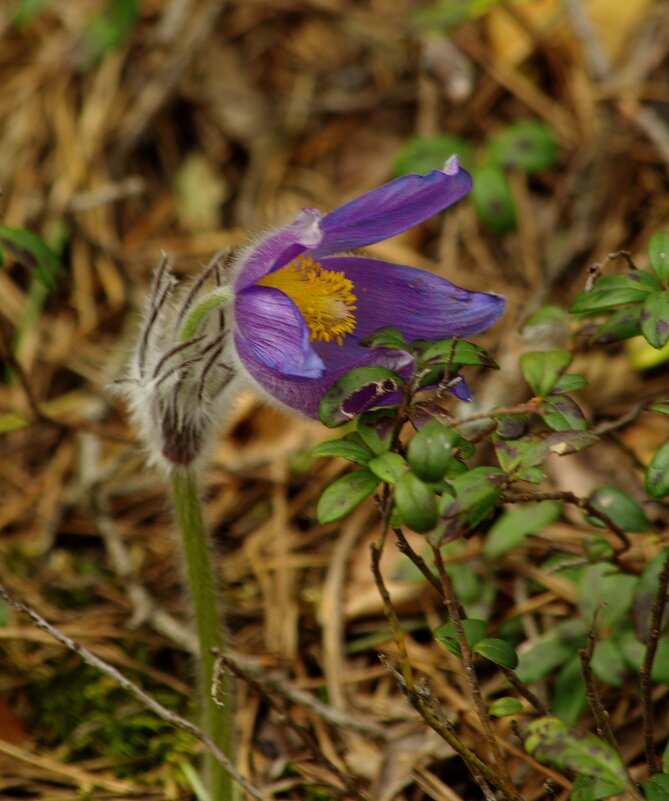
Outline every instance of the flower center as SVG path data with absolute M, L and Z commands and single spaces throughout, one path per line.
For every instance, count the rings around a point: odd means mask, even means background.
M 356 319 L 354 314 L 356 297 L 353 293 L 354 285 L 343 273 L 325 269 L 310 257 L 299 256 L 287 265 L 261 278 L 256 284 L 278 289 L 285 293 L 297 306 L 309 329 L 311 341 L 318 340 L 328 342 L 335 339 L 340 346 L 343 342 L 343 337 L 355 329 Z

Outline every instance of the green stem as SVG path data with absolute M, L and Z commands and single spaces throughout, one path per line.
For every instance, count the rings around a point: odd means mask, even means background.
M 216 705 L 211 695 L 211 690 L 215 660 L 212 649 L 224 650 L 224 639 L 210 551 L 196 475 L 190 467 L 172 469 L 171 485 L 178 526 L 180 530 L 186 561 L 187 572 L 200 648 L 199 664 L 202 699 L 203 729 L 227 756 L 231 756 L 232 750 L 233 714 L 230 677 L 226 671 L 221 676 L 220 690 L 224 704 L 222 708 Z M 233 785 L 231 777 L 218 762 L 207 755 L 207 772 L 212 801 L 233 801 Z

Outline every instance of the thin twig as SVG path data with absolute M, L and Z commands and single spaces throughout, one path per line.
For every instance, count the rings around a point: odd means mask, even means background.
M 643 734 L 645 754 L 650 775 L 660 772 L 654 741 L 654 714 L 653 710 L 651 674 L 662 627 L 662 620 L 667 601 L 667 589 L 669 585 L 669 549 L 658 579 L 657 592 L 650 612 L 650 625 L 643 663 L 639 672 L 642 706 Z
M 231 761 L 215 743 L 199 727 L 165 707 L 145 692 L 114 667 L 95 655 L 79 643 L 67 636 L 50 624 L 28 605 L 15 599 L 4 586 L 0 583 L 0 598 L 15 609 L 28 616 L 37 627 L 48 634 L 68 649 L 79 655 L 86 664 L 112 679 L 141 703 L 145 707 L 152 711 L 167 723 L 186 732 L 202 743 L 217 761 L 243 789 L 258 801 L 270 801 L 269 797 L 253 785 L 239 772 Z
M 486 801 L 497 801 L 490 787 L 500 788 L 500 780 L 486 764 L 460 740 L 452 724 L 445 718 L 437 701 L 431 692 L 425 680 L 420 681 L 412 692 L 408 692 L 402 675 L 390 665 L 385 655 L 379 654 L 380 660 L 388 672 L 394 677 L 400 688 L 424 721 L 458 753 L 465 763 L 484 794 Z
M 621 541 L 623 547 L 616 550 L 617 556 L 623 553 L 631 547 L 631 542 L 626 532 L 603 511 L 595 507 L 589 499 L 581 497 L 570 491 L 562 490 L 563 491 L 508 493 L 501 496 L 501 503 L 519 503 L 536 502 L 546 500 L 557 500 L 574 505 L 585 511 L 589 515 L 598 519 Z
M 400 528 L 392 528 L 397 538 L 397 546 L 399 550 L 413 562 L 422 574 L 438 593 L 441 598 L 443 598 L 443 593 L 440 581 L 431 570 L 423 558 L 414 551 Z
M 281 676 L 275 673 L 270 673 L 253 659 L 229 652 L 217 653 L 217 661 L 226 665 L 244 681 L 252 682 L 260 688 L 265 696 L 272 692 L 286 700 L 309 710 L 326 722 L 335 727 L 348 729 L 382 742 L 389 740 L 389 734 L 386 728 L 363 718 L 355 717 L 320 701 L 311 694 L 295 687 Z
M 279 692 L 281 700 L 277 700 L 268 690 L 268 683 L 263 670 L 254 665 L 253 675 L 241 668 L 234 658 L 230 659 L 227 655 L 213 648 L 212 652 L 216 655 L 211 691 L 212 698 L 219 707 L 225 705 L 219 698 L 221 682 L 227 667 L 234 672 L 272 708 L 280 716 L 282 724 L 289 728 L 298 738 L 304 747 L 317 761 L 321 761 L 333 774 L 337 776 L 342 786 L 348 793 L 361 801 L 367 801 L 366 797 L 362 794 L 352 774 L 346 774 L 331 760 L 319 745 L 308 727 L 300 723 L 285 709 L 285 701 L 290 700 L 286 694 Z M 283 684 L 280 680 L 274 679 L 275 683 Z M 309 701 L 314 700 L 305 693 Z
M 619 752 L 618 746 L 610 726 L 608 713 L 602 703 L 595 683 L 591 665 L 596 639 L 595 627 L 597 614 L 588 632 L 587 647 L 579 649 L 578 653 L 581 665 L 581 670 L 584 681 L 589 706 L 595 720 L 597 728 L 597 733 L 605 739 L 613 749 Z
M 504 784 L 504 792 L 507 797 L 520 801 L 520 797 L 515 788 L 506 763 L 492 728 L 489 715 L 483 699 L 471 652 L 462 623 L 462 616 L 459 603 L 454 593 L 451 580 L 446 571 L 440 549 L 433 545 L 432 549 L 443 590 L 444 597 L 451 621 L 454 626 L 460 648 L 463 668 L 474 708 L 481 724 L 483 734 Z
M 521 695 L 542 715 L 547 716 L 550 714 L 546 707 L 534 693 L 525 685 L 514 671 L 503 666 L 498 666 L 503 673 L 517 692 Z

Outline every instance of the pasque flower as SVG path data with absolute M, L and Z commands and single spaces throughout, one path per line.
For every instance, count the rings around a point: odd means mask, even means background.
M 417 224 L 461 199 L 471 189 L 471 177 L 459 165 L 456 157 L 451 157 L 441 169 L 425 175 L 406 175 L 373 190 L 323 216 L 317 210 L 305 209 L 289 224 L 278 229 L 247 250 L 237 262 L 234 283 L 234 345 L 239 364 L 261 390 L 274 399 L 309 416 L 317 418 L 319 403 L 326 389 L 351 369 L 373 365 L 387 367 L 405 376 L 411 372 L 412 356 L 402 351 L 363 347 L 359 341 L 381 327 L 393 325 L 408 339 L 443 339 L 474 334 L 488 328 L 500 315 L 505 301 L 496 294 L 468 291 L 424 270 L 354 255 L 331 255 L 353 250 L 393 236 Z
M 441 171 L 400 177 L 347 203 L 325 216 L 312 209 L 302 210 L 292 222 L 269 233 L 236 258 L 232 282 L 224 280 L 219 260 L 215 258 L 190 287 L 178 293 L 166 260 L 157 271 L 128 376 L 121 385 L 151 460 L 169 468 L 202 461 L 240 383 L 246 378 L 274 401 L 315 418 L 323 394 L 338 378 L 356 367 L 384 366 L 409 379 L 413 369 L 413 357 L 405 351 L 361 346 L 360 341 L 374 331 L 389 324 L 399 329 L 406 339 L 442 339 L 473 334 L 490 326 L 499 317 L 505 301 L 496 294 L 468 291 L 426 271 L 355 255 L 331 255 L 355 250 L 406 230 L 462 198 L 471 188 L 471 178 L 452 156 Z M 452 390 L 462 398 L 467 393 L 463 383 Z

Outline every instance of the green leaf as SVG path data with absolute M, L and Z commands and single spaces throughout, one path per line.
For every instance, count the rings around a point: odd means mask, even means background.
M 669 233 L 660 231 L 655 233 L 651 238 L 649 242 L 648 249 L 650 263 L 656 275 L 661 282 L 666 283 L 669 279 Z
M 459 658 L 461 657 L 461 650 L 455 627 L 452 621 L 449 621 L 441 625 L 434 631 L 434 635 L 437 642 Z M 474 618 L 466 618 L 461 621 L 467 643 L 471 650 L 478 642 L 484 638 L 488 625 L 487 621 Z
M 578 582 L 578 606 L 581 614 L 588 624 L 596 617 L 596 629 L 604 633 L 613 631 L 618 624 L 629 616 L 635 587 L 637 582 L 636 577 L 619 573 L 613 565 L 604 563 L 586 566 L 580 574 Z
M 603 779 L 580 775 L 576 777 L 573 783 L 570 797 L 570 801 L 598 801 L 620 793 L 620 784 L 607 781 Z
M 556 669 L 570 662 L 579 649 L 585 645 L 589 625 L 585 621 L 575 619 L 556 626 L 548 633 L 541 638 L 533 642 L 526 650 L 522 650 L 519 656 L 519 665 L 516 673 L 522 681 L 528 684 L 534 683 L 553 673 Z
M 515 168 L 531 174 L 550 168 L 557 162 L 557 141 L 550 127 L 541 121 L 537 120 L 521 120 L 510 125 L 492 137 L 487 148 L 487 153 L 490 160 L 504 168 Z
M 591 662 L 591 667 L 595 676 L 603 681 L 611 687 L 622 687 L 627 673 L 627 666 L 621 650 L 617 642 L 611 638 L 607 638 L 596 643 Z
M 564 374 L 559 377 L 551 391 L 551 395 L 556 395 L 568 393 L 576 391 L 585 387 L 588 383 L 587 379 L 581 375 L 573 374 Z
M 489 710 L 490 714 L 496 717 L 502 717 L 520 714 L 523 712 L 523 706 L 519 699 L 512 697 L 502 697 L 494 700 L 490 705 Z
M 476 213 L 489 229 L 500 235 L 516 229 L 516 213 L 512 195 L 507 176 L 501 168 L 492 164 L 472 169 L 473 185 L 470 197 Z
M 486 638 L 481 640 L 471 649 L 476 653 L 488 659 L 494 663 L 512 670 L 516 668 L 518 664 L 518 657 L 514 648 L 504 640 L 497 638 Z
M 595 509 L 604 513 L 623 530 L 629 532 L 645 532 L 651 530 L 651 524 L 640 505 L 626 492 L 616 487 L 610 486 L 604 486 L 595 489 L 590 495 L 589 499 Z M 591 525 L 602 528 L 607 527 L 599 518 L 588 516 L 588 521 Z
M 654 402 L 649 406 L 647 410 L 659 413 L 665 415 L 669 415 L 669 398 L 663 398 Z
M 404 523 L 411 529 L 417 532 L 424 533 L 433 529 L 437 521 L 437 506 L 435 496 L 431 488 L 411 472 L 405 472 L 396 483 L 394 499 L 396 507 Z
M 425 174 L 436 168 L 440 169 L 448 158 L 455 153 L 464 167 L 469 169 L 473 162 L 473 154 L 470 146 L 466 140 L 456 136 L 440 135 L 425 137 L 413 136 L 403 144 L 396 156 L 393 169 L 396 176 L 412 173 Z
M 384 347 L 394 349 L 402 349 L 406 350 L 407 346 L 403 334 L 396 327 L 388 326 L 379 329 L 371 334 L 360 340 L 360 344 L 367 347 L 374 348 Z
M 507 478 L 506 474 L 498 468 L 490 466 L 480 466 L 458 476 L 451 481 L 451 485 L 455 494 L 455 500 L 449 502 L 442 515 L 446 525 L 440 536 L 452 537 L 473 529 L 486 519 L 495 508 Z
M 573 399 L 568 396 L 552 396 L 541 403 L 540 412 L 546 424 L 554 430 L 562 432 L 587 429 L 587 422 L 580 408 Z
M 590 344 L 607 344 L 631 338 L 641 334 L 641 304 L 622 308 L 612 313 L 605 322 L 600 325 L 589 338 Z
M 548 396 L 561 375 L 571 362 L 572 357 L 569 352 L 562 350 L 555 351 L 539 351 L 524 353 L 520 359 L 520 367 L 524 377 L 536 397 L 544 398 Z
M 420 364 L 443 364 L 449 366 L 452 372 L 463 366 L 481 366 L 494 369 L 500 368 L 489 353 L 481 347 L 473 343 L 457 339 L 450 339 L 433 343 L 420 353 Z
M 357 423 L 357 432 L 365 445 L 377 455 L 387 452 L 391 447 L 395 430 L 395 413 L 393 409 L 382 408 L 366 412 L 359 417 Z
M 90 19 L 84 30 L 84 45 L 83 66 L 89 67 L 117 48 L 128 38 L 139 19 L 139 0 L 109 0 L 105 9 L 101 11 Z
M 571 729 L 557 718 L 544 717 L 531 722 L 526 729 L 527 736 L 524 743 L 525 750 L 539 762 L 556 767 L 560 770 L 601 779 L 612 783 L 620 790 L 625 789 L 630 783 L 620 757 L 613 748 L 596 735 Z
M 659 639 L 656 653 L 651 672 L 651 680 L 657 684 L 665 684 L 669 683 L 669 640 L 665 635 Z
M 442 0 L 430 4 L 424 7 L 415 9 L 410 16 L 411 23 L 416 26 L 426 28 L 432 31 L 442 29 L 447 30 L 460 23 L 470 19 L 475 19 L 483 15 L 492 7 L 501 1 L 499 0 Z
M 340 457 L 365 467 L 374 454 L 364 444 L 348 439 L 336 439 L 322 442 L 313 448 L 312 454 L 317 457 Z
M 530 420 L 529 415 L 523 414 L 509 414 L 507 415 L 502 415 L 498 417 L 498 426 L 496 432 L 497 437 L 506 440 L 516 440 L 521 438 L 528 431 Z
M 652 776 L 641 784 L 641 786 L 648 801 L 669 801 L 669 775 L 666 773 L 660 773 Z
M 666 291 L 650 295 L 644 302 L 641 313 L 641 332 L 650 345 L 657 349 L 661 349 L 669 339 L 669 292 Z
M 659 291 L 660 287 L 655 278 L 648 273 L 638 270 L 630 274 L 605 276 L 597 278 L 591 291 L 582 291 L 573 302 L 570 312 L 587 314 L 629 303 L 636 303 L 645 301 L 648 296 Z
M 407 463 L 401 455 L 391 452 L 387 452 L 370 460 L 367 466 L 370 471 L 381 480 L 390 484 L 394 484 L 407 469 Z
M 587 705 L 587 694 L 582 675 L 580 658 L 576 654 L 572 654 L 571 658 L 563 664 L 554 683 L 551 701 L 551 711 L 564 722 L 571 725 L 579 721 Z
M 362 469 L 349 473 L 339 478 L 326 488 L 319 500 L 317 507 L 317 520 L 323 524 L 339 520 L 347 515 L 373 492 L 379 482 L 377 477 L 367 470 Z
M 669 438 L 655 453 L 645 472 L 644 482 L 646 491 L 652 498 L 659 499 L 669 495 Z
M 499 518 L 491 528 L 486 537 L 483 548 L 483 552 L 486 559 L 491 560 L 497 559 L 521 543 L 528 534 L 538 533 L 560 516 L 561 510 L 560 504 L 554 501 L 544 501 L 533 504 L 519 504 L 508 510 Z
M 0 249 L 6 250 L 21 264 L 29 270 L 34 271 L 35 276 L 43 285 L 52 290 L 56 287 L 56 279 L 64 272 L 58 257 L 44 242 L 40 237 L 30 231 L 0 225 Z
M 18 0 L 15 5 L 12 11 L 12 22 L 19 28 L 23 28 L 39 15 L 41 11 L 53 2 L 53 0 Z
M 454 429 L 446 427 L 436 420 L 429 422 L 411 438 L 407 451 L 407 458 L 413 472 L 421 479 L 428 482 L 439 482 L 444 476 L 453 457 L 453 451 L 457 446 L 461 438 Z
M 569 314 L 563 307 L 550 304 L 539 307 L 522 325 L 521 332 L 524 340 L 528 342 L 555 341 L 566 339 L 569 334 Z

